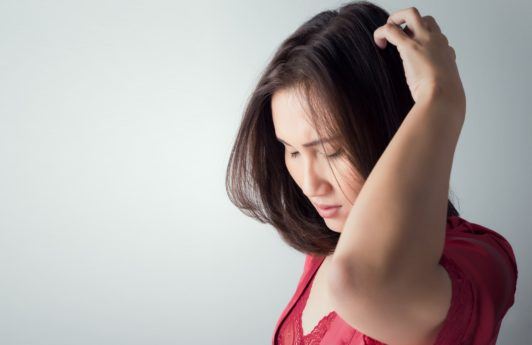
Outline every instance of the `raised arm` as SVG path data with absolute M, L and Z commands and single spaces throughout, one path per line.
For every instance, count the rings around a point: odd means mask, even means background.
M 397 46 L 402 58 L 408 83 L 415 103 L 363 185 L 346 221 L 331 262 L 328 278 L 336 312 L 350 324 L 365 334 L 388 344 L 431 344 L 448 310 L 451 297 L 451 282 L 444 268 L 438 265 L 444 244 L 450 174 L 455 149 L 465 117 L 465 97 L 455 62 L 454 50 L 449 45 L 432 16 L 421 17 L 414 7 L 391 14 L 387 24 L 375 30 L 374 37 L 379 47 L 383 48 L 387 41 Z M 408 27 L 405 33 L 399 25 L 406 22 Z

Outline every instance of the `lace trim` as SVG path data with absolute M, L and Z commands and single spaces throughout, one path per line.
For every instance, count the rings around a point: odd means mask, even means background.
M 308 334 L 303 334 L 302 321 L 302 314 L 305 306 L 310 294 L 310 288 L 313 284 L 309 284 L 306 289 L 297 307 L 297 310 L 295 310 L 295 320 L 297 344 L 312 345 L 318 345 L 329 328 L 331 322 L 337 315 L 335 311 L 332 311 L 321 319 Z M 315 280 L 313 276 L 312 281 Z

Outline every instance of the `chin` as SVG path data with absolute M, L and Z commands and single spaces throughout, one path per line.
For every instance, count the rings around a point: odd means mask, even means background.
M 336 224 L 330 224 L 329 220 L 327 219 L 325 219 L 325 222 L 327 226 L 329 229 L 330 230 L 334 232 L 340 233 L 342 232 L 343 224 L 338 225 Z

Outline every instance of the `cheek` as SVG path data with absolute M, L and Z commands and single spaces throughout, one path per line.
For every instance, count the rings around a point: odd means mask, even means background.
M 353 170 L 350 166 L 349 162 L 344 159 L 333 161 L 332 162 L 332 166 L 334 169 L 336 175 L 340 178 L 340 182 L 345 183 L 348 181 L 353 179 L 354 175 Z
M 351 200 L 358 193 L 362 186 L 362 181 L 360 176 L 355 169 L 351 166 L 349 162 L 344 160 L 337 164 L 336 172 L 339 176 L 339 181 L 343 190 L 344 190 Z

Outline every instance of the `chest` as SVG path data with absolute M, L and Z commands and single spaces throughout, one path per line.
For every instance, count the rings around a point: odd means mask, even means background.
M 303 333 L 305 335 L 309 334 L 317 325 L 322 319 L 333 311 L 333 309 L 329 290 L 325 280 L 326 274 L 326 266 L 321 265 L 311 283 L 307 288 L 311 288 L 304 308 L 302 312 L 301 318 Z

